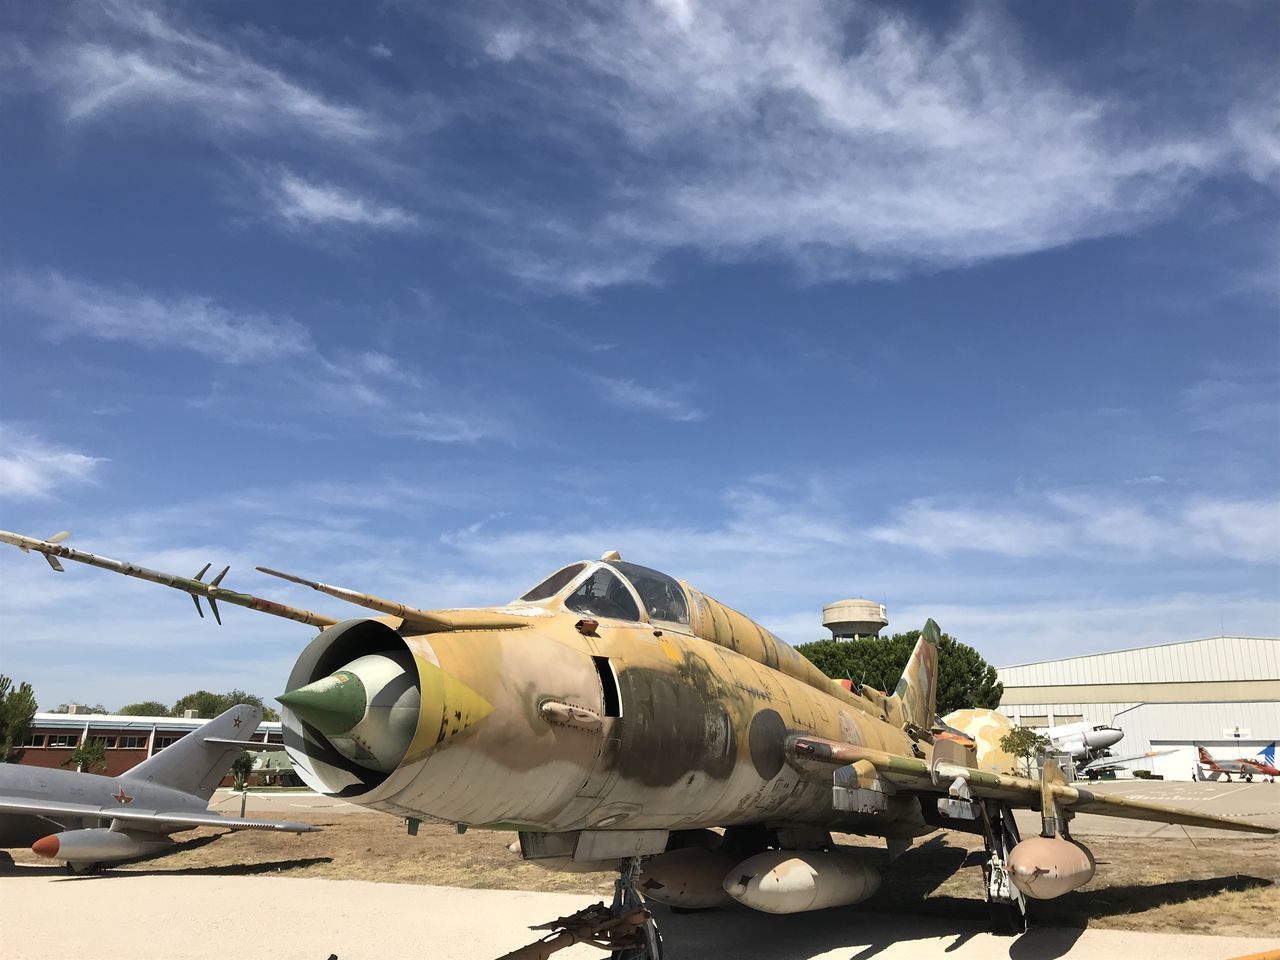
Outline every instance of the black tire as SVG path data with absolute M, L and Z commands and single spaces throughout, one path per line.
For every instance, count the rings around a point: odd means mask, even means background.
M 1024 903 L 1009 903 L 997 901 L 988 901 L 989 917 L 993 933 L 1000 936 L 1016 936 L 1025 932 L 1027 928 L 1027 921 Z

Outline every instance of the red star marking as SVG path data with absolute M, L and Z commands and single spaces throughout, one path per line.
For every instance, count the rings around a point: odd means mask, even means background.
M 126 805 L 132 802 L 134 798 L 126 794 L 122 786 L 120 786 L 116 794 L 112 795 L 115 800 L 122 805 Z

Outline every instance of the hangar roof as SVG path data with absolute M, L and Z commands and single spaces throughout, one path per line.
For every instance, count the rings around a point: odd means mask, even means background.
M 1280 679 L 1280 638 L 1217 637 L 1127 649 L 997 668 L 1000 681 L 1007 687 L 1095 684 L 1273 680 Z

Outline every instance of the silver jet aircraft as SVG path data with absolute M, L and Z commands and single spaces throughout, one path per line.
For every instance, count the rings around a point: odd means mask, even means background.
M 201 826 L 216 826 L 236 830 L 318 831 L 318 827 L 304 823 L 223 817 L 206 809 L 209 801 L 237 754 L 253 745 L 246 743 L 261 721 L 261 710 L 249 705 L 235 706 L 118 777 L 14 764 L 0 764 L 0 848 L 30 845 L 35 854 L 64 861 L 73 873 L 99 869 L 102 864 L 160 853 L 173 844 L 171 833 Z

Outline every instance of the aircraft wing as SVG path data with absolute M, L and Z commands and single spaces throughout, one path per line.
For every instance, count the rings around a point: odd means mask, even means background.
M 872 791 L 879 779 L 899 790 L 947 795 L 959 779 L 973 797 L 1006 801 L 1017 808 L 1042 809 L 1042 795 L 1051 796 L 1054 804 L 1070 812 L 1262 834 L 1280 834 L 1279 829 L 1228 817 L 1211 815 L 1185 808 L 1096 793 L 1080 787 L 1067 785 L 1064 781 L 1036 780 L 985 771 L 935 759 L 933 764 L 919 758 L 903 756 L 819 737 L 794 734 L 787 738 L 785 756 L 794 767 L 813 779 L 833 783 L 836 768 L 850 768 L 849 781 Z
M 47 817 L 56 820 L 60 817 L 111 820 L 120 820 L 126 825 L 136 825 L 141 829 L 160 829 L 170 830 L 200 826 L 218 826 L 233 830 L 256 830 L 292 832 L 296 833 L 318 831 L 321 827 L 301 822 L 261 820 L 225 817 L 211 812 L 187 811 L 155 811 L 133 810 L 122 807 L 105 807 L 89 804 L 48 801 L 37 801 L 26 798 L 0 796 L 0 814 L 38 816 Z
M 284 743 L 265 743 L 261 741 L 241 740 L 228 738 L 202 737 L 203 742 L 221 746 L 233 746 L 252 753 L 281 752 L 286 749 Z
M 1176 751 L 1170 750 L 1153 751 L 1121 757 L 1100 757 L 1083 766 L 1077 768 L 1077 772 L 1082 773 L 1093 770 L 1103 770 L 1140 760 L 1170 754 Z

